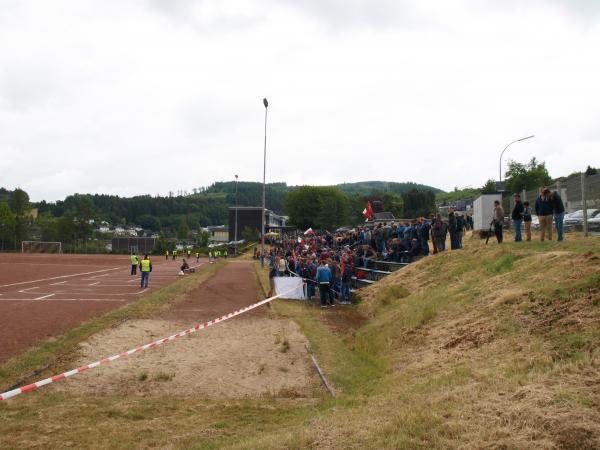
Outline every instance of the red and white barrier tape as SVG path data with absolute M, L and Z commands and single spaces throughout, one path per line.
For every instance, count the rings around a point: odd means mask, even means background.
M 97 367 L 129 355 L 153 348 L 168 342 L 211 326 L 247 312 L 258 307 L 270 302 L 275 299 L 283 296 L 292 291 L 292 289 L 281 294 L 273 296 L 241 309 L 201 324 L 199 324 L 170 336 L 120 353 L 80 367 L 49 378 L 44 379 L 28 385 L 5 392 L 0 394 L 0 401 L 5 400 L 36 389 Z

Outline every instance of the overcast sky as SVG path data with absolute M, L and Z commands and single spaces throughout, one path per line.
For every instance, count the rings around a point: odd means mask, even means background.
M 412 181 L 447 189 L 481 185 L 489 178 L 497 179 L 499 153 L 512 140 L 535 133 L 536 138 L 510 146 L 504 158 L 526 162 L 533 156 L 545 161 L 552 177 L 600 165 L 600 0 L 413 0 L 249 0 L 245 1 L 179 0 L 38 0 L 0 0 L 0 186 L 25 188 L 33 200 L 56 200 L 72 193 L 161 194 L 227 180 L 262 181 L 264 117 L 263 97 L 268 97 L 267 182 L 284 181 L 290 184 L 330 184 L 365 180 Z

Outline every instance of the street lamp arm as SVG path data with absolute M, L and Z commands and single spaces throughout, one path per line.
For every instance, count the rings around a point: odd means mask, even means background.
M 523 141 L 534 137 L 534 135 L 531 135 L 526 137 L 515 140 L 511 142 L 502 150 L 499 161 L 499 180 L 501 183 L 502 179 L 502 158 L 505 151 L 513 144 L 517 142 Z

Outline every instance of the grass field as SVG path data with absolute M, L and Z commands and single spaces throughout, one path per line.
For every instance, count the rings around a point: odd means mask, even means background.
M 464 250 L 428 257 L 362 291 L 360 305 L 323 310 L 295 301 L 275 301 L 270 313 L 275 317 L 290 317 L 299 324 L 339 396 L 332 398 L 325 391 L 310 398 L 274 396 L 212 400 L 191 396 L 184 401 L 169 397 L 89 397 L 39 392 L 0 404 L 0 447 L 179 448 L 213 449 L 282 448 L 536 448 L 600 449 L 600 240 L 571 235 L 567 242 L 485 244 L 467 238 Z M 2 381 L 36 365 L 24 360 L 3 368 Z M 267 285 L 266 273 L 259 270 L 262 282 Z M 56 349 L 47 349 L 43 361 Z

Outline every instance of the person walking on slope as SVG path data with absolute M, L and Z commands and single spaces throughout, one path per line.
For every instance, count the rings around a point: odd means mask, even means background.
M 519 194 L 514 194 L 514 206 L 512 211 L 511 216 L 515 230 L 515 242 L 521 242 L 522 240 L 521 232 L 521 228 L 523 221 L 524 207 Z
M 137 271 L 137 267 L 139 262 L 138 259 L 137 255 L 134 253 L 132 253 L 130 257 L 131 261 L 131 275 L 136 275 Z
M 166 250 L 165 253 L 165 257 L 167 261 L 169 258 L 169 250 Z
M 148 288 L 149 279 L 149 275 L 152 270 L 152 264 L 147 254 L 145 254 L 144 257 L 139 264 L 141 272 L 141 289 Z
M 494 232 L 498 243 L 503 243 L 503 231 L 504 211 L 500 204 L 500 203 L 497 199 L 494 203 L 494 219 L 493 217 Z

